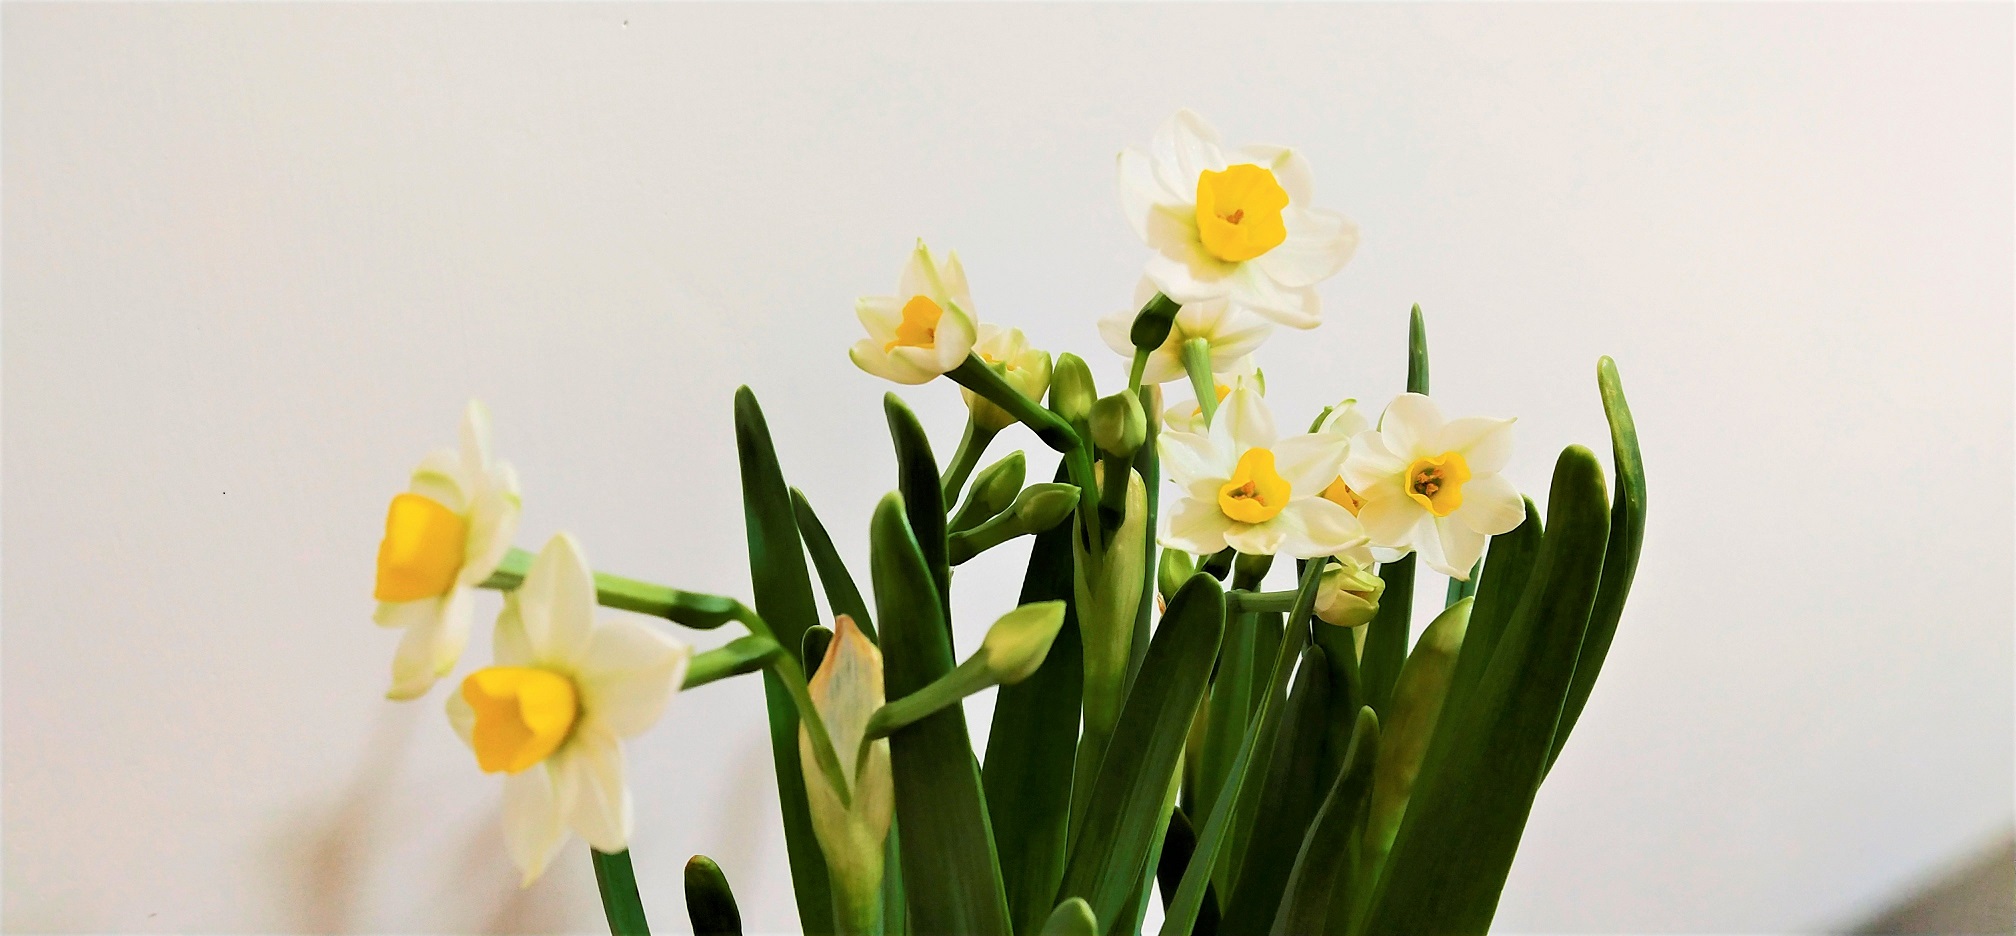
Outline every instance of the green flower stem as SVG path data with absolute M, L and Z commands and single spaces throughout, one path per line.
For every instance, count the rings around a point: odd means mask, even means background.
M 945 376 L 1000 407 L 1014 418 L 1028 426 L 1048 445 L 1056 451 L 1067 453 L 1082 446 L 1077 434 L 1058 416 L 1009 385 L 1004 378 L 976 355 L 971 355 Z
M 1137 348 L 1134 354 L 1129 379 L 1129 392 L 1138 391 L 1141 386 L 1150 354 L 1149 350 Z
M 1211 370 L 1210 342 L 1203 338 L 1190 338 L 1182 344 L 1182 360 L 1204 419 L 1207 424 L 1214 418 L 1218 403 L 1215 380 Z
M 1264 592 L 1235 589 L 1226 591 L 1227 611 L 1280 612 L 1288 612 L 1294 608 L 1298 594 L 1297 590 L 1268 591 Z
M 822 718 L 811 698 L 805 674 L 796 658 L 787 653 L 778 653 L 770 657 L 766 665 L 778 675 L 791 695 L 811 739 L 815 759 L 839 798 L 843 807 L 851 808 L 850 784 L 847 779 Z M 755 635 L 777 643 L 775 634 L 754 610 L 738 603 L 738 620 Z
M 1117 519 L 1124 515 L 1128 488 L 1128 473 L 1131 469 L 1131 463 L 1127 460 L 1112 456 L 1110 455 L 1099 463 L 1103 471 L 1103 485 L 1100 491 L 1100 507 Z
M 610 854 L 590 849 L 599 891 L 612 936 L 648 936 L 649 930 L 628 850 Z
M 735 640 L 721 647 L 694 655 L 689 663 L 681 691 L 690 690 L 720 680 L 756 671 L 769 664 L 771 658 L 783 651 L 774 640 L 753 634 Z
M 1081 494 L 1078 505 L 1078 516 L 1095 566 L 1101 563 L 1105 554 L 1103 545 L 1104 533 L 1098 514 L 1101 497 L 1101 490 L 1096 479 L 1096 469 L 1088 447 L 1081 445 L 1066 453 L 1065 461 L 1071 482 L 1080 488 Z M 1096 573 L 1096 568 L 1089 572 Z
M 738 601 L 722 596 L 690 592 L 605 573 L 596 573 L 597 603 L 603 606 L 658 617 L 695 629 L 712 629 L 736 618 Z M 506 591 L 514 590 L 521 584 L 535 557 L 531 552 L 513 547 L 507 554 L 494 573 L 477 587 Z
M 942 478 L 941 487 L 944 504 L 949 507 L 957 502 L 958 496 L 987 447 L 998 431 L 982 426 L 969 414 L 964 434 L 954 454 L 952 462 Z

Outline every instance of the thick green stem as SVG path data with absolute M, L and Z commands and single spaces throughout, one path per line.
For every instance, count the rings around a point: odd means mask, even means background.
M 659 617 L 695 629 L 712 629 L 736 618 L 739 602 L 728 597 L 687 591 L 604 573 L 594 573 L 598 605 Z M 490 577 L 477 587 L 506 591 L 518 588 L 536 557 L 532 553 L 513 547 Z
M 1129 381 L 1129 392 L 1138 391 L 1142 383 L 1150 354 L 1148 350 L 1136 349 L 1133 358 Z
M 1061 418 L 1017 390 L 976 355 L 969 355 L 968 359 L 945 376 L 999 406 L 1010 415 L 1031 428 L 1048 445 L 1058 452 L 1069 452 L 1081 445 L 1077 435 Z
M 941 481 L 943 503 L 949 507 L 958 501 L 958 496 L 997 431 L 981 425 L 970 414 L 964 434 Z
M 1185 341 L 1182 347 L 1182 360 L 1205 422 L 1209 424 L 1215 415 L 1218 403 L 1215 378 L 1211 370 L 1210 342 L 1203 338 L 1193 338 Z
M 648 936 L 649 930 L 628 850 L 610 854 L 590 849 L 599 891 L 612 936 Z

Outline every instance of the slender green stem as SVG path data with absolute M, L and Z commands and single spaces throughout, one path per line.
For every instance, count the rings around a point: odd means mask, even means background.
M 1117 519 L 1124 514 L 1127 497 L 1128 473 L 1131 468 L 1131 462 L 1110 455 L 1099 463 L 1104 475 L 1100 504 L 1105 511 L 1109 512 Z
M 1211 369 L 1210 342 L 1203 338 L 1193 338 L 1185 341 L 1182 347 L 1182 360 L 1204 419 L 1208 425 L 1214 417 L 1218 402 L 1215 379 Z
M 695 629 L 712 629 L 736 618 L 738 602 L 728 597 L 686 591 L 605 573 L 595 573 L 597 601 L 602 606 L 659 617 Z M 532 553 L 514 547 L 507 553 L 494 573 L 478 587 L 507 591 L 518 589 L 535 558 Z
M 599 891 L 612 936 L 648 936 L 649 929 L 628 850 L 610 854 L 590 849 Z
M 1298 595 L 1297 590 L 1267 591 L 1251 591 L 1239 589 L 1227 590 L 1226 597 L 1228 611 L 1287 612 L 1293 608 Z
M 690 660 L 681 690 L 690 690 L 720 680 L 756 671 L 767 665 L 772 657 L 782 652 L 781 646 L 769 638 L 752 634 L 735 640 L 721 647 L 696 654 Z
M 1129 381 L 1129 392 L 1138 391 L 1142 383 L 1150 354 L 1148 350 L 1136 348 L 1133 358 Z
M 811 698 L 804 671 L 794 657 L 784 652 L 771 657 L 766 665 L 779 676 L 792 697 L 810 737 L 815 759 L 844 806 L 851 807 L 850 786 L 822 718 Z M 755 635 L 776 641 L 776 636 L 763 619 L 752 609 L 738 603 L 737 619 Z
M 970 414 L 964 433 L 954 454 L 952 462 L 944 474 L 941 483 L 943 503 L 949 507 L 957 502 L 959 494 L 997 431 L 979 424 Z
M 1081 494 L 1078 504 L 1078 514 L 1087 542 L 1090 554 L 1096 562 L 1104 558 L 1104 533 L 1098 514 L 1101 494 L 1089 448 L 1081 444 L 1065 454 L 1065 461 L 1071 482 L 1080 488 Z
M 1000 407 L 1019 421 L 1030 427 L 1048 445 L 1058 452 L 1068 452 L 1082 445 L 1076 432 L 1057 415 L 1022 394 L 976 355 L 970 356 L 946 376 Z

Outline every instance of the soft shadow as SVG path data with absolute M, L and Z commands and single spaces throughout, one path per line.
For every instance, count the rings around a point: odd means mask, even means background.
M 2005 833 L 1999 842 L 1932 878 L 1870 919 L 1849 931 L 1857 936 L 1877 936 L 1881 934 L 2016 934 L 2016 834 Z
M 320 933 L 352 932 L 357 921 L 364 884 L 379 843 L 379 819 L 385 814 L 419 714 L 413 706 L 387 706 L 380 714 L 346 788 L 332 805 L 306 809 L 284 824 L 270 843 L 282 879 L 280 896 L 296 931 Z

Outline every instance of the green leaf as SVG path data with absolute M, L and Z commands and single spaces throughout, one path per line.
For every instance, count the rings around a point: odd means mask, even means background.
M 1445 607 L 1452 605 L 1461 600 L 1475 595 L 1483 562 L 1481 557 L 1473 565 L 1466 579 L 1449 578 L 1445 594 Z
M 1044 922 L 1040 931 L 1041 936 L 1096 936 L 1098 929 L 1097 918 L 1084 899 L 1074 897 L 1059 904 Z
M 830 609 L 836 615 L 844 614 L 851 617 L 872 642 L 878 639 L 870 614 L 854 580 L 840 557 L 828 532 L 816 515 L 804 494 L 796 487 L 789 489 L 796 524 L 818 575 Z
M 954 705 L 901 729 L 890 737 L 897 819 L 903 834 L 901 856 L 911 929 L 916 932 L 1007 936 L 1011 931 L 988 818 L 962 708 Z M 871 571 L 881 629 L 887 695 L 900 698 L 921 689 L 953 668 L 951 647 L 933 577 L 905 518 L 903 497 L 892 493 L 878 504 L 871 523 Z
M 805 661 L 804 668 L 805 675 L 808 680 L 815 675 L 834 637 L 832 629 L 823 625 L 817 625 L 806 630 L 801 643 L 800 657 Z
M 649 930 L 628 850 L 612 854 L 604 853 L 590 848 L 599 890 L 612 936 L 648 936 Z
M 1613 640 L 1636 569 L 1643 541 L 1646 497 L 1642 460 L 1635 425 L 1613 360 L 1606 356 L 1599 360 L 1599 384 L 1612 438 L 1613 458 L 1617 486 L 1611 510 L 1611 530 L 1606 549 L 1602 578 L 1549 760 L 1550 770 L 1583 710 Z
M 1407 392 L 1425 395 L 1430 393 L 1428 345 L 1426 339 L 1424 318 L 1419 304 L 1414 304 L 1410 313 L 1407 386 Z
M 1344 930 L 1331 918 L 1333 905 L 1349 906 L 1349 900 L 1338 901 L 1337 889 L 1349 886 L 1355 853 L 1351 832 L 1360 827 L 1379 754 L 1380 734 L 1377 717 L 1369 707 L 1359 709 L 1343 769 L 1332 784 L 1301 845 L 1270 931 L 1275 936 L 1296 936 Z
M 1190 722 L 1202 699 L 1224 627 L 1223 590 L 1210 576 L 1193 576 L 1172 601 L 1150 643 L 1142 669 L 1156 677 L 1141 680 L 1125 700 L 1089 797 L 1082 827 L 1075 831 L 1059 897 L 1084 897 L 1100 920 L 1118 920 L 1140 886 L 1153 840 L 1163 832 L 1162 815 Z
M 1418 780 L 1370 908 L 1363 931 L 1370 936 L 1413 934 L 1482 934 L 1488 929 L 1545 767 L 1601 576 L 1610 523 L 1601 467 L 1587 449 L 1571 445 L 1558 460 L 1549 496 L 1549 511 L 1540 560 L 1473 694 L 1454 713 L 1453 740 L 1448 754 Z
M 1214 808 L 1246 733 L 1254 665 L 1254 635 L 1257 628 L 1257 614 L 1253 612 L 1235 612 L 1230 615 L 1206 706 L 1207 715 L 1204 740 L 1200 754 L 1195 804 L 1200 814 L 1208 816 Z
M 1412 553 L 1382 565 L 1376 571 L 1386 585 L 1377 611 L 1367 630 L 1359 662 L 1365 703 L 1382 715 L 1386 712 L 1399 671 L 1404 663 L 1410 643 L 1412 601 L 1417 559 Z
M 1392 714 L 1381 734 L 1378 767 L 1375 776 L 1363 847 L 1368 874 L 1374 874 L 1392 845 L 1443 708 L 1449 683 L 1464 643 L 1474 601 L 1466 597 L 1447 608 L 1425 629 L 1402 669 L 1391 704 Z
M 950 566 L 948 556 L 946 514 L 938 470 L 925 432 L 912 411 L 893 392 L 885 395 L 885 414 L 898 462 L 898 489 L 902 496 L 908 524 L 925 560 L 941 602 L 941 616 L 949 637 L 950 629 L 949 588 Z
M 695 855 L 685 866 L 684 883 L 687 906 L 694 936 L 741 936 L 742 926 L 739 909 L 725 875 L 713 860 L 703 855 Z
M 1071 527 L 1067 523 L 1035 537 L 1017 603 L 1059 600 L 1067 602 L 1063 624 L 1042 666 L 1028 679 L 998 691 L 982 774 L 1010 911 L 1016 933 L 1033 933 L 1050 914 L 1063 870 L 1083 679 L 1082 649 L 1073 601 Z
M 788 656 L 797 657 L 806 629 L 820 623 L 787 489 L 762 412 L 751 390 L 742 386 L 735 396 L 735 424 L 746 524 L 752 588 L 756 609 Z M 774 670 L 765 669 L 764 680 L 775 773 L 800 924 L 807 936 L 822 936 L 833 932 L 831 889 L 824 858 L 812 830 L 798 750 L 798 713 L 790 688 Z
M 1296 859 L 1297 848 L 1320 807 L 1327 788 L 1320 770 L 1331 703 L 1330 671 L 1322 648 L 1311 646 L 1304 651 L 1262 784 L 1259 805 L 1253 816 L 1251 835 L 1221 927 L 1229 933 L 1257 932 L 1273 921 Z

